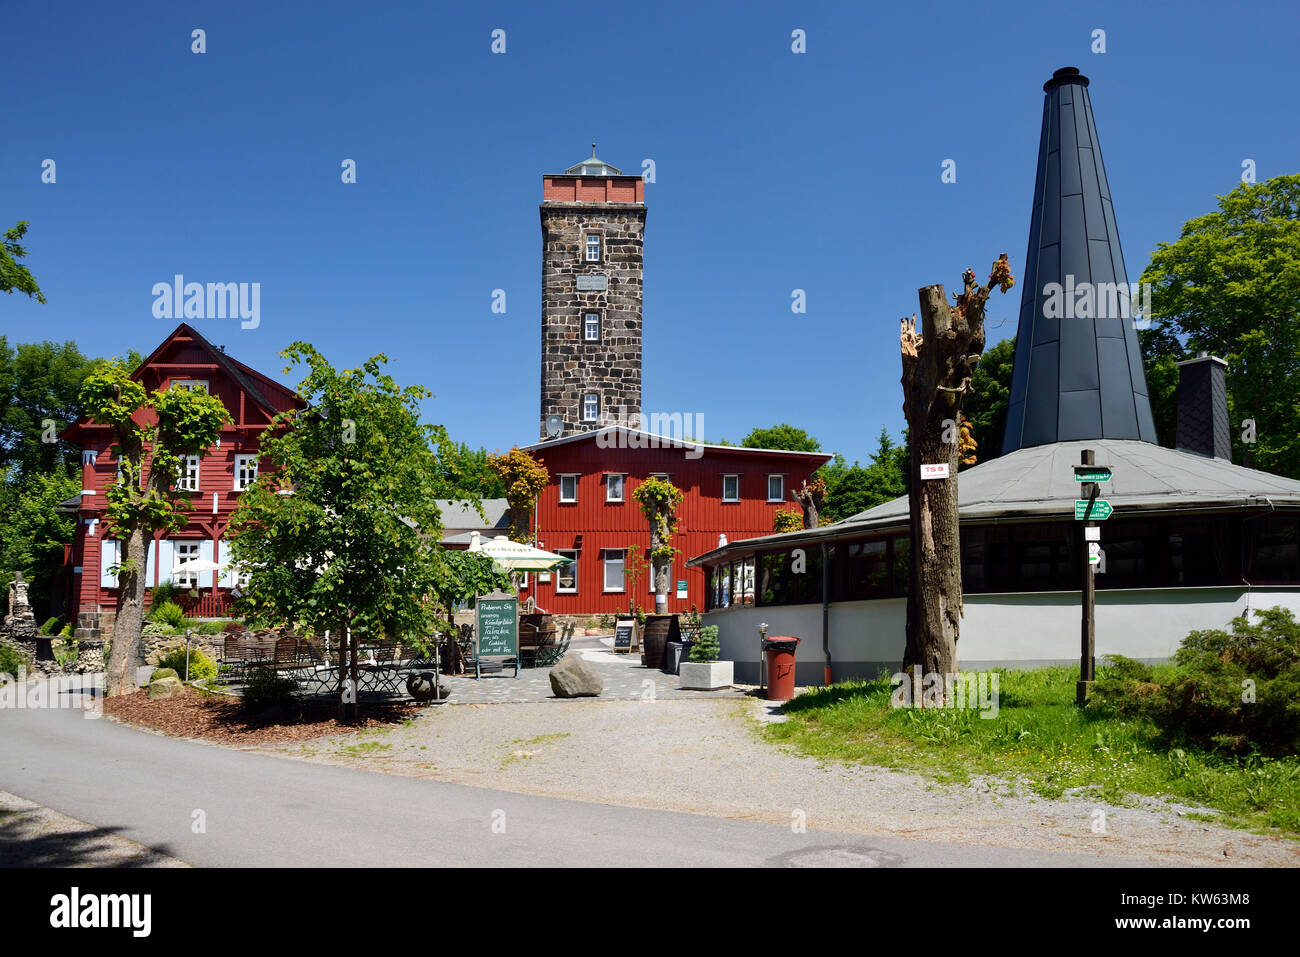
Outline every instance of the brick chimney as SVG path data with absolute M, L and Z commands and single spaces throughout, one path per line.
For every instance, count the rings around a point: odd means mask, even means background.
M 1203 351 L 1196 358 L 1177 363 L 1179 370 L 1177 406 L 1176 449 L 1204 456 L 1231 461 L 1231 442 L 1225 384 L 1226 362 Z

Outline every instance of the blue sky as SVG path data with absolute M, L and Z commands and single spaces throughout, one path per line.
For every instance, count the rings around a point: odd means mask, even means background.
M 191 281 L 261 282 L 261 326 L 242 331 L 237 320 L 197 320 L 203 334 L 258 370 L 281 378 L 278 351 L 295 339 L 309 340 L 340 367 L 385 351 L 396 379 L 432 388 L 425 412 L 458 439 L 497 450 L 535 441 L 539 398 L 541 177 L 584 159 L 594 135 L 601 158 L 632 173 L 653 158 L 645 252 L 644 409 L 703 413 L 706 437 L 737 440 L 751 428 L 788 420 L 818 436 L 826 450 L 866 460 L 881 426 L 902 430 L 897 319 L 916 310 L 916 288 L 937 281 L 955 288 L 966 265 L 982 274 L 1002 250 L 1023 270 L 1044 82 L 1058 66 L 1074 65 L 1093 79 L 1090 89 L 1130 277 L 1138 277 L 1154 248 L 1238 183 L 1243 159 L 1255 159 L 1259 179 L 1296 171 L 1300 147 L 1294 50 L 1300 16 L 1293 4 L 1025 3 L 1007 5 L 807 3 L 500 4 L 161 3 L 19 5 L 3 14 L 5 130 L 0 143 L 0 228 L 28 219 L 29 263 L 50 302 L 42 306 L 15 295 L 0 301 L 0 331 L 14 341 L 73 339 L 92 356 L 151 349 L 177 323 L 153 317 L 152 286 L 182 272 Z M 992 305 L 990 343 L 1014 333 L 1020 286 Z M 807 314 L 790 312 L 793 289 L 806 290 Z M 491 313 L 492 290 L 506 290 L 507 314 Z M 205 29 L 207 53 L 191 53 L 192 29 Z M 342 184 L 340 163 L 356 160 L 357 183 Z M 957 161 L 957 183 L 940 182 L 943 160 Z M 792 53 L 792 30 L 806 30 L 807 53 Z M 506 53 L 491 53 L 492 30 L 505 29 Z M 1106 53 L 1091 53 L 1093 30 L 1106 30 Z M 44 159 L 55 159 L 57 182 L 40 182 Z

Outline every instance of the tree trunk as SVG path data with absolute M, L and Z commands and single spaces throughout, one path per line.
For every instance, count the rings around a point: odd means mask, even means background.
M 670 567 L 669 559 L 653 559 L 654 571 L 653 569 L 655 588 L 655 614 L 667 614 L 667 594 L 669 589 Z
M 145 573 L 147 565 L 147 540 L 144 530 L 137 529 L 130 532 L 125 543 L 125 552 L 118 578 L 118 605 L 112 635 L 112 644 L 107 670 L 107 696 L 126 695 L 136 690 L 135 670 L 138 661 L 143 623 L 143 609 L 147 584 Z
M 950 305 L 943 284 L 920 288 L 921 335 L 916 335 L 915 320 L 903 319 L 900 338 L 903 372 L 904 410 L 910 437 L 910 578 L 907 602 L 905 670 L 946 675 L 957 672 L 957 645 L 963 608 L 957 478 L 962 402 L 985 344 L 984 310 L 991 289 L 999 284 L 1004 292 L 1014 283 L 1004 253 L 994 264 L 988 286 L 977 286 L 973 270 L 963 273 L 964 292 Z M 947 478 L 923 478 L 922 465 L 947 464 Z

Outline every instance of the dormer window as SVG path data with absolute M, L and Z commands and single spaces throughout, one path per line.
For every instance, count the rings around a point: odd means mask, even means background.
M 586 235 L 585 244 L 585 260 L 589 263 L 599 263 L 601 260 L 601 236 L 597 233 L 591 233 Z
M 171 387 L 180 389 L 191 390 L 200 387 L 205 391 L 210 393 L 209 381 L 205 379 L 173 379 L 171 383 Z

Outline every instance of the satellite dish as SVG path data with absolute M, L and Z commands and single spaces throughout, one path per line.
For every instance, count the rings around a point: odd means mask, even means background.
M 562 416 L 557 414 L 548 415 L 545 421 L 545 431 L 547 436 L 551 438 L 558 437 L 563 431 L 564 425 Z

